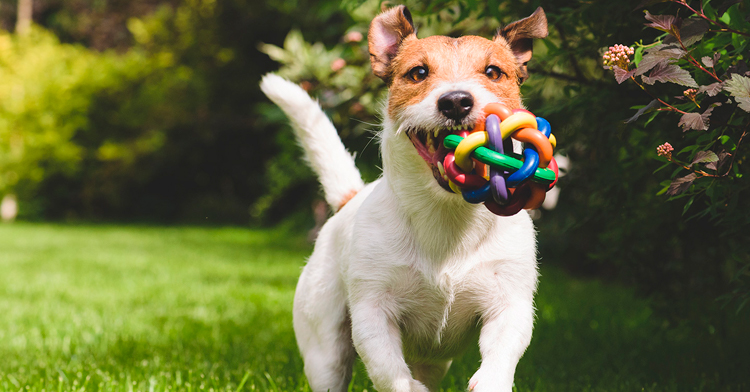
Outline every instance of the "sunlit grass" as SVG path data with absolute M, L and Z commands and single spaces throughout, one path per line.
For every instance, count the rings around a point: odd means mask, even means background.
M 297 275 L 311 249 L 302 238 L 279 231 L 264 231 L 235 228 L 174 228 L 131 226 L 76 226 L 29 224 L 0 225 L 0 390 L 190 390 L 256 390 L 307 391 L 291 325 L 291 306 Z M 538 299 L 538 316 L 533 342 L 518 368 L 516 382 L 518 391 L 685 391 L 746 390 L 750 386 L 748 322 L 734 320 L 734 326 L 718 334 L 698 323 L 669 323 L 626 289 L 572 278 L 554 268 L 544 266 Z M 472 348 L 453 367 L 443 385 L 446 390 L 463 390 L 479 361 L 477 350 Z M 360 364 L 351 390 L 373 390 Z

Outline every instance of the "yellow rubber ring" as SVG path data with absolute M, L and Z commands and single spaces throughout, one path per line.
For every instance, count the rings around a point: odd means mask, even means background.
M 526 112 L 517 112 L 512 115 L 500 123 L 501 138 L 504 140 L 515 131 L 522 128 L 530 128 L 537 129 L 536 117 Z M 456 161 L 458 164 L 458 156 L 456 156 Z
M 449 180 L 448 182 L 449 186 L 453 191 L 455 193 L 460 195 L 462 192 L 460 188 L 454 182 Z
M 553 148 L 556 148 L 556 139 L 554 135 L 555 134 L 550 134 L 549 141 Z
M 471 159 L 471 153 L 478 147 L 486 145 L 489 141 L 487 132 L 474 132 L 469 135 L 459 143 L 454 152 L 456 165 L 465 173 L 471 173 L 473 166 L 473 162 Z

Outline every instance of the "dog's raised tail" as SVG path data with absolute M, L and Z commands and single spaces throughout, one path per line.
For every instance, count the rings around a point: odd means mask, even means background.
M 324 191 L 326 200 L 333 210 L 337 211 L 357 193 L 364 185 L 360 172 L 355 166 L 353 157 L 345 148 L 335 128 L 318 104 L 299 86 L 275 74 L 268 74 L 263 77 L 260 86 L 265 95 L 281 108 L 289 118 L 299 143 L 303 147 L 305 157 L 311 167 L 317 175 Z

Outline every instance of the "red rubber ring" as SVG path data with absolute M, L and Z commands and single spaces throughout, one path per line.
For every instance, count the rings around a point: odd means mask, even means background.
M 513 190 L 507 205 L 501 205 L 495 202 L 492 198 L 488 198 L 485 202 L 485 207 L 494 214 L 501 216 L 511 216 L 516 214 L 525 206 L 531 195 L 531 190 L 528 185 L 528 183 L 526 183 Z
M 547 191 L 551 190 L 556 184 L 559 178 L 559 170 L 558 165 L 555 158 L 553 156 L 547 168 L 551 169 L 554 171 L 555 175 L 555 180 L 548 186 Z
M 455 163 L 455 155 L 451 152 L 446 155 L 443 164 L 444 168 L 447 175 L 450 179 L 452 181 L 461 188 L 466 189 L 472 189 L 470 190 L 481 188 L 487 181 L 483 177 L 476 175 L 463 173 L 460 168 L 459 169 Z

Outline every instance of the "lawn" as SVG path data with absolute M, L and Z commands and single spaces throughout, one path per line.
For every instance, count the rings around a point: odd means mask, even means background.
M 311 248 L 302 237 L 281 232 L 231 228 L 18 224 L 0 225 L 0 390 L 71 390 L 308 391 L 291 325 L 291 305 L 297 276 Z M 599 282 L 573 278 L 553 266 L 554 258 L 543 257 L 535 336 L 517 371 L 516 390 L 522 391 L 750 391 L 750 324 L 746 316 L 722 318 L 718 321 L 672 321 L 652 311 L 647 301 L 637 298 L 631 290 Z M 453 366 L 442 387 L 446 390 L 462 391 L 479 362 L 478 352 L 473 347 Z M 351 390 L 373 390 L 360 363 Z

